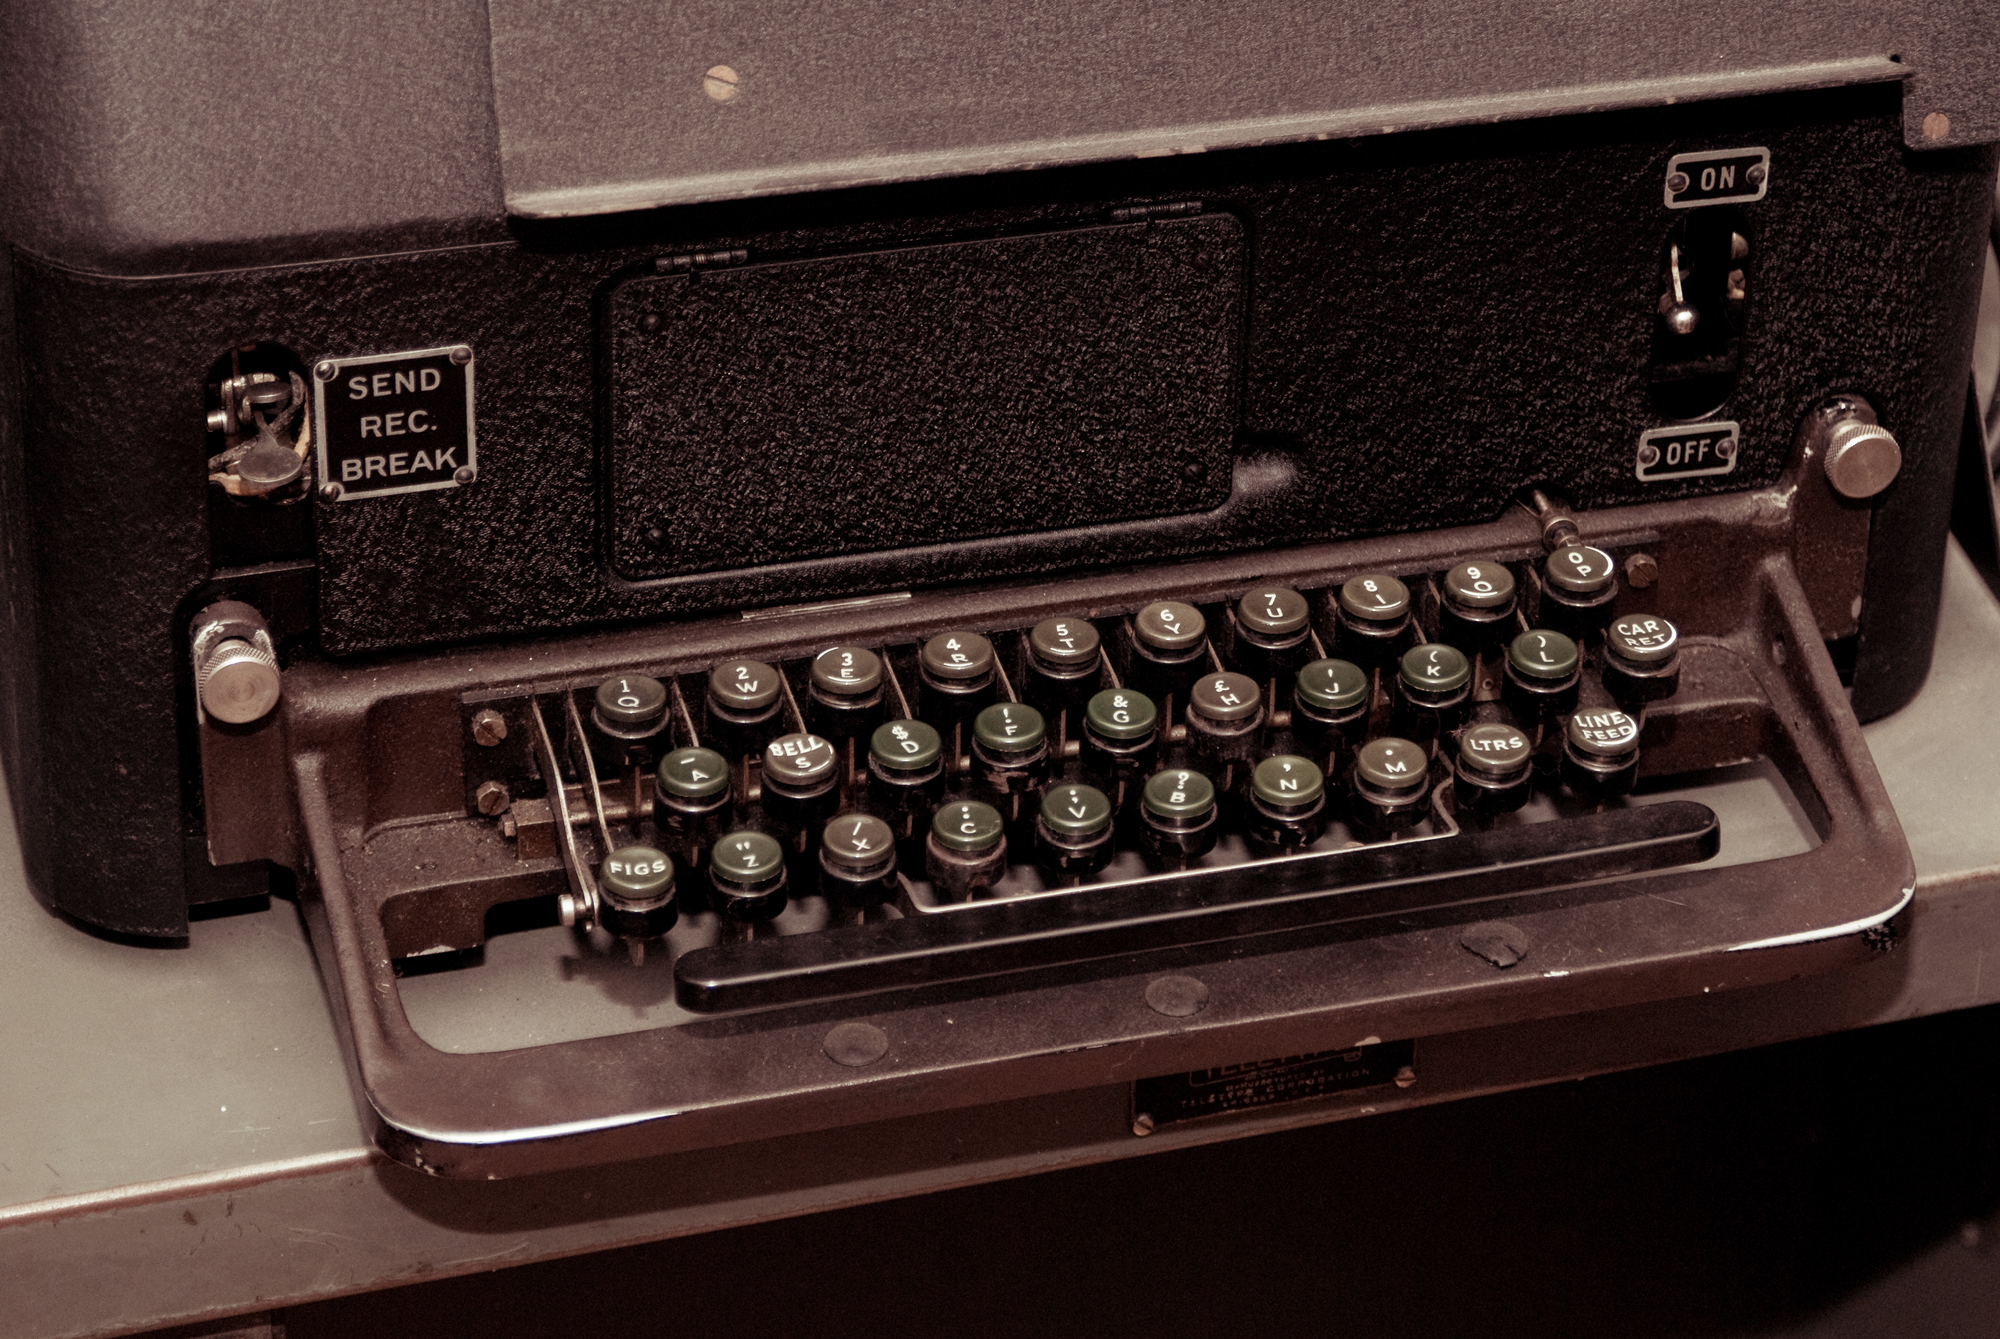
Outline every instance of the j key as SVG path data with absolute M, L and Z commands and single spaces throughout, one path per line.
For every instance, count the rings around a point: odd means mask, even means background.
M 1242 670 L 1261 682 L 1289 677 L 1311 657 L 1308 600 L 1297 591 L 1286 587 L 1266 586 L 1247 592 L 1235 605 L 1235 632 L 1232 657 Z
M 1215 788 L 1209 778 L 1200 772 L 1188 769 L 1166 769 L 1149 776 L 1140 795 L 1141 840 L 1148 854 L 1171 869 L 1182 869 L 1214 848 L 1218 826 L 1218 808 Z
M 829 898 L 848 906 L 875 906 L 889 901 L 897 892 L 895 836 L 886 822 L 872 814 L 844 813 L 830 820 L 823 829 L 819 857 L 822 889 Z
M 973 747 L 975 777 L 982 786 L 1001 795 L 1022 795 L 1041 786 L 1049 770 L 1049 749 L 1045 717 L 1034 707 L 1016 703 L 996 703 L 982 710 L 974 720 Z
M 1108 786 L 1120 781 L 1134 781 L 1151 771 L 1158 753 L 1157 709 L 1151 698 L 1130 688 L 1106 689 L 1093 696 L 1086 707 L 1084 733 L 1079 745 L 1085 772 Z
M 1048 619 L 1034 626 L 1028 634 L 1027 676 L 1022 692 L 1027 701 L 1051 716 L 1062 711 L 1080 708 L 1097 690 L 1101 680 L 1102 647 L 1098 631 L 1088 620 L 1068 616 Z
M 1533 744 L 1526 734 L 1514 726 L 1501 722 L 1488 722 L 1471 726 L 1461 733 L 1453 761 L 1456 780 L 1456 797 L 1460 809 L 1484 818 L 1518 810 L 1531 795 L 1533 772 Z
M 708 721 L 718 751 L 734 756 L 759 754 L 769 741 L 785 731 L 778 670 L 769 664 L 748 660 L 732 660 L 716 666 L 709 676 L 706 703 Z
M 1655 615 L 1634 615 L 1615 619 L 1605 633 L 1606 656 L 1603 680 L 1608 691 L 1622 705 L 1634 710 L 1647 703 L 1663 700 L 1677 692 L 1680 676 L 1680 651 L 1678 631 L 1670 621 Z
M 997 809 L 979 801 L 954 801 L 941 806 L 934 815 L 926 845 L 926 870 L 942 901 L 961 901 L 976 892 L 990 887 L 1005 873 L 1007 850 L 1004 819 Z
M 1251 773 L 1246 828 L 1251 844 L 1265 853 L 1297 849 L 1314 843 L 1324 832 L 1326 801 L 1323 771 L 1311 761 L 1298 755 L 1279 755 L 1261 760 Z
M 1448 571 L 1441 582 L 1440 630 L 1444 641 L 1477 652 L 1504 644 L 1514 629 L 1517 605 L 1515 576 L 1505 564 L 1484 560 L 1461 563 Z
M 1261 682 L 1242 673 L 1207 674 L 1194 681 L 1188 696 L 1187 739 L 1197 758 L 1216 763 L 1246 761 L 1259 751 L 1265 719 Z
M 1347 660 L 1325 659 L 1312 661 L 1300 670 L 1293 683 L 1292 732 L 1301 745 L 1324 757 L 1330 757 L 1344 745 L 1357 746 L 1365 737 L 1372 699 L 1372 677 L 1361 667 Z
M 607 680 L 595 690 L 590 716 L 590 743 L 593 759 L 601 776 L 613 776 L 631 766 L 647 766 L 668 739 L 667 688 L 657 679 L 640 675 L 627 675 Z
M 598 920 L 605 930 L 627 941 L 642 941 L 664 935 L 679 919 L 675 898 L 675 866 L 671 858 L 659 850 L 639 845 L 615 849 L 604 858 L 599 871 L 599 888 L 602 898 Z
M 1364 826 L 1379 832 L 1390 832 L 1415 825 L 1426 813 L 1429 791 L 1428 756 L 1423 746 L 1398 737 L 1381 737 L 1364 744 L 1356 754 L 1351 781 L 1357 805 L 1356 817 Z
M 1453 647 L 1431 642 L 1411 648 L 1399 659 L 1396 683 L 1397 718 L 1402 729 L 1416 739 L 1429 740 L 1451 731 L 1464 720 L 1471 695 L 1471 665 L 1465 654 Z
M 921 648 L 918 659 L 922 697 L 921 716 L 947 726 L 968 720 L 994 700 L 997 660 L 992 643 L 981 634 L 953 630 L 930 638 Z
M 1504 670 L 1503 697 L 1521 725 L 1530 730 L 1552 718 L 1574 710 L 1578 697 L 1582 662 L 1577 643 L 1567 635 L 1544 627 L 1522 633 L 1510 642 Z
M 1336 599 L 1336 647 L 1346 659 L 1371 670 L 1392 660 L 1411 628 L 1411 601 L 1407 585 L 1394 576 L 1373 572 L 1352 578 L 1341 586 Z
M 661 844 L 676 853 L 687 866 L 699 869 L 704 852 L 717 837 L 730 828 L 735 817 L 729 764 L 720 754 L 705 748 L 684 748 L 673 751 L 660 761 L 655 773 L 654 820 Z
M 1036 863 L 1058 880 L 1074 879 L 1101 871 L 1112 857 L 1112 801 L 1101 791 L 1089 785 L 1064 784 L 1051 787 L 1044 795 L 1035 824 Z
M 1541 623 L 1581 641 L 1590 638 L 1609 621 L 1617 594 L 1616 563 L 1607 552 L 1588 545 L 1569 545 L 1557 549 L 1545 560 Z
M 1635 719 L 1619 709 L 1589 709 L 1576 711 L 1566 726 L 1561 771 L 1565 784 L 1581 798 L 1598 800 L 1630 792 L 1636 779 L 1639 759 L 1640 726 Z
M 884 713 L 884 676 L 880 657 L 875 652 L 857 646 L 836 646 L 820 653 L 811 664 L 808 693 L 808 715 L 816 731 L 830 739 L 840 741 L 865 737 L 882 721 Z
M 777 916 L 787 904 L 787 867 L 783 848 L 777 839 L 764 832 L 741 830 L 724 835 L 712 847 L 709 864 L 710 880 L 716 894 L 716 909 L 728 920 L 749 923 L 767 921 Z
M 1131 620 L 1132 635 L 1131 686 L 1159 701 L 1171 697 L 1176 702 L 1185 702 L 1189 685 L 1208 667 L 1206 618 L 1196 607 L 1180 601 L 1159 601 L 1146 605 Z

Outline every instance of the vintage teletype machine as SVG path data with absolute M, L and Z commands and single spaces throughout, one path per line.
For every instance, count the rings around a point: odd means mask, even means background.
M 1135 1079 L 1135 1130 L 1263 1098 L 1204 1080 L 1271 1057 L 1335 1057 L 1286 1092 L 1415 1079 L 1426 1035 L 1831 971 L 1889 949 L 1915 883 L 1909 851 L 1857 726 L 1908 701 L 1929 662 L 2000 125 L 1990 13 L 1942 2 L 1826 13 L 1815 4 L 1380 5 L 892 6 L 366 3 L 297 9 L 62 1 L 8 18 L 0 746 L 38 894 L 80 924 L 142 939 L 186 936 L 192 907 L 295 893 L 384 1148 L 443 1176 L 502 1176 Z

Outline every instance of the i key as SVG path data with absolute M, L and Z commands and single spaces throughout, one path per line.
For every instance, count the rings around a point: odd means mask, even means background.
M 1358 576 L 1341 585 L 1336 601 L 1336 647 L 1345 658 L 1368 669 L 1379 668 L 1392 660 L 1411 628 L 1411 603 L 1407 586 L 1395 576 L 1377 573 Z

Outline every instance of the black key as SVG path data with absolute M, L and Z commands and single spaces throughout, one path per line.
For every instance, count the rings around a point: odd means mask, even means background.
M 1260 682 L 1244 674 L 1231 672 L 1205 675 L 1195 680 L 1188 693 L 1187 739 L 1196 757 L 1219 764 L 1247 760 L 1259 752 L 1266 716 Z
M 836 742 L 867 737 L 883 720 L 885 698 L 884 674 L 880 655 L 863 647 L 842 645 L 825 650 L 814 658 L 809 672 L 808 715 L 816 731 Z
M 778 670 L 766 663 L 749 660 L 732 660 L 716 666 L 709 675 L 706 702 L 708 724 L 715 748 L 728 756 L 757 756 L 769 741 L 785 731 Z
M 835 817 L 827 823 L 822 833 L 819 857 L 822 889 L 829 898 L 848 906 L 876 906 L 891 900 L 901 888 L 896 876 L 897 861 L 894 834 L 888 824 L 875 815 L 849 812 Z
M 1038 788 L 1045 781 L 1049 767 L 1049 748 L 1045 718 L 1036 708 L 1018 703 L 996 703 L 982 710 L 973 722 L 973 748 L 975 780 L 985 788 L 1003 796 L 1021 795 Z
M 1603 628 L 1610 618 L 1617 595 L 1616 563 L 1607 552 L 1587 545 L 1567 545 L 1552 552 L 1545 562 L 1540 623 L 1581 641 L 1586 640 Z
M 992 643 L 981 634 L 963 631 L 950 631 L 931 638 L 921 648 L 918 659 L 922 703 L 918 714 L 941 725 L 954 725 L 969 719 L 994 700 L 997 660 Z
M 795 849 L 803 850 L 803 836 L 838 809 L 840 781 L 839 753 L 825 737 L 809 733 L 790 733 L 773 740 L 765 750 L 762 773 L 762 803 L 766 814 L 799 840 L 794 842 Z
M 1410 594 L 1406 585 L 1396 577 L 1378 572 L 1354 577 L 1342 585 L 1336 599 L 1336 647 L 1346 659 L 1370 669 L 1389 664 L 1406 639 L 1412 626 Z
M 1546 721 L 1574 710 L 1578 697 L 1582 660 L 1577 643 L 1566 634 L 1539 627 L 1518 635 L 1509 644 L 1504 670 L 1503 697 L 1521 725 L 1531 730 Z
M 1005 873 L 1007 849 L 1004 819 L 996 808 L 979 801 L 955 801 L 941 806 L 933 817 L 926 845 L 926 869 L 941 901 L 959 901 L 994 884 Z
M 1176 702 L 1184 702 L 1190 683 L 1208 667 L 1206 619 L 1195 606 L 1179 601 L 1157 601 L 1147 605 L 1131 618 L 1131 686 L 1161 702 L 1171 697 Z
M 1252 845 L 1268 853 L 1299 849 L 1317 840 L 1324 832 L 1326 803 L 1324 774 L 1315 763 L 1298 755 L 1277 755 L 1260 761 L 1251 773 L 1246 829 Z
M 1357 821 L 1377 832 L 1388 833 L 1414 825 L 1425 815 L 1429 793 L 1429 758 L 1423 746 L 1402 738 L 1386 736 L 1367 741 L 1356 753 L 1352 776 Z
M 1089 785 L 1065 784 L 1051 787 L 1043 797 L 1035 827 L 1037 861 L 1045 871 L 1060 881 L 1076 879 L 1102 870 L 1112 857 L 1112 832 L 1113 804 L 1103 792 Z
M 1453 760 L 1459 808 L 1481 818 L 1518 810 L 1531 795 L 1533 774 L 1533 745 L 1526 733 L 1504 722 L 1488 722 L 1471 726 L 1461 733 Z
M 1425 643 L 1409 649 L 1399 660 L 1396 682 L 1396 716 L 1400 728 L 1411 738 L 1429 741 L 1455 729 L 1465 718 L 1472 691 L 1471 663 L 1459 649 L 1438 643 Z
M 614 776 L 633 766 L 648 767 L 669 740 L 668 692 L 660 680 L 644 675 L 623 675 L 604 681 L 595 691 L 589 718 L 591 755 L 601 777 Z
M 893 720 L 879 727 L 871 737 L 868 763 L 870 803 L 904 841 L 916 841 L 930 819 L 932 809 L 942 797 L 945 765 L 942 741 L 936 729 L 921 720 Z
M 699 869 L 709 845 L 733 824 L 734 810 L 729 764 L 720 753 L 704 748 L 682 748 L 669 753 L 656 767 L 654 821 L 661 844 L 677 854 L 684 865 Z
M 1640 730 L 1638 721 L 1620 709 L 1588 709 L 1575 712 L 1566 725 L 1561 770 L 1562 778 L 1572 791 L 1584 799 L 1599 800 L 1630 792 L 1638 771 Z
M 1680 676 L 1680 648 L 1678 631 L 1671 622 L 1656 615 L 1631 615 L 1615 619 L 1606 631 L 1603 682 L 1614 699 L 1632 711 L 1648 703 L 1664 700 L 1677 692 Z
M 1103 690 L 1092 697 L 1086 707 L 1084 732 L 1079 746 L 1086 773 L 1110 786 L 1121 781 L 1135 781 L 1152 769 L 1158 750 L 1158 718 L 1156 706 L 1149 696 L 1128 688 Z
M 1218 812 L 1214 784 L 1203 773 L 1188 769 L 1165 769 L 1148 778 L 1142 791 L 1140 808 L 1141 839 L 1150 856 L 1173 869 L 1182 869 L 1212 849 L 1217 838 Z
M 1286 587 L 1266 586 L 1247 592 L 1235 605 L 1235 632 L 1232 657 L 1242 670 L 1261 682 L 1291 676 L 1311 657 L 1309 602 L 1300 592 Z
M 1048 619 L 1036 624 L 1028 633 L 1027 677 L 1022 691 L 1025 699 L 1048 715 L 1080 708 L 1097 690 L 1102 678 L 1102 648 L 1098 630 L 1086 619 L 1066 616 Z
M 598 883 L 600 895 L 599 923 L 606 931 L 628 941 L 642 941 L 664 935 L 675 925 L 679 915 L 675 899 L 675 868 L 672 859 L 663 852 L 649 847 L 629 846 L 610 851 L 600 866 Z
M 728 920 L 746 923 L 767 921 L 776 917 L 787 904 L 787 864 L 783 847 L 774 836 L 759 831 L 739 830 L 722 836 L 712 847 L 709 864 L 710 880 L 716 894 L 717 910 Z
M 1486 560 L 1477 560 L 1453 566 L 1441 579 L 1440 630 L 1444 641 L 1478 652 L 1504 644 L 1514 631 L 1517 607 L 1516 581 L 1512 570 L 1504 564 Z
M 1365 739 L 1372 699 L 1372 680 L 1368 672 L 1349 660 L 1323 659 L 1310 662 L 1295 676 L 1292 694 L 1292 733 L 1300 745 L 1323 757 L 1330 757 L 1344 745 L 1357 745 Z

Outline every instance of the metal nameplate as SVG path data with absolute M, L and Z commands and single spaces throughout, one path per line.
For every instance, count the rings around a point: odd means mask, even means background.
M 1719 421 L 1671 428 L 1655 429 L 1642 433 L 1636 453 L 1636 476 L 1642 483 L 1725 475 L 1734 472 L 1740 456 L 1740 428 L 1735 421 Z
M 1415 1080 L 1413 1040 L 1404 1040 L 1279 1058 L 1134 1081 L 1133 1088 L 1133 1132 L 1144 1135 L 1172 1122 L 1249 1110 L 1277 1104 L 1392 1083 L 1407 1087 Z
M 1683 209 L 1723 203 L 1744 203 L 1763 199 L 1769 186 L 1771 152 L 1762 146 L 1737 149 L 1679 154 L 1669 159 L 1664 188 L 1664 202 L 1668 209 Z
M 477 474 L 474 404 L 474 357 L 468 345 L 453 346 L 321 361 L 314 366 L 314 410 L 321 498 L 333 502 L 457 487 L 473 481 Z

